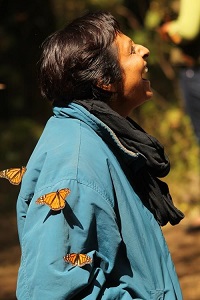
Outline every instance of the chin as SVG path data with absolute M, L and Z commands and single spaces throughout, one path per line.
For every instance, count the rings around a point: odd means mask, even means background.
M 150 99 L 153 95 L 153 92 L 150 85 L 150 81 L 148 80 L 143 80 L 144 85 L 143 86 L 144 98 L 146 98 L 146 101 Z
M 144 91 L 144 102 L 147 101 L 152 98 L 153 94 L 153 92 L 150 87 L 149 89 Z
M 150 91 L 146 93 L 147 99 L 147 100 L 151 99 L 153 95 L 153 91 L 150 90 Z
M 144 97 L 141 97 L 139 101 L 135 101 L 134 104 L 133 109 L 139 106 L 140 106 L 151 99 L 153 95 L 153 92 L 148 91 L 150 92 L 146 93 Z

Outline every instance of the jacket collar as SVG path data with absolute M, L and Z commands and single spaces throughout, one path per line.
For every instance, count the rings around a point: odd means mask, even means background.
M 130 164 L 136 161 L 139 163 L 138 167 L 140 167 L 145 164 L 146 159 L 144 155 L 138 152 L 133 152 L 124 147 L 116 135 L 111 128 L 110 128 L 104 123 L 80 105 L 75 103 L 71 103 L 66 107 L 54 107 L 53 110 L 54 116 L 58 118 L 74 118 L 79 120 L 83 122 L 93 129 L 106 143 L 112 145 L 117 152 L 123 159 L 126 163 Z

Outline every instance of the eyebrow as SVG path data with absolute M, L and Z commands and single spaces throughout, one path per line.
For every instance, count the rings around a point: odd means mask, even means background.
M 130 47 L 133 43 L 133 42 L 130 38 L 129 40 L 129 45 Z
M 129 39 L 126 44 L 126 48 L 130 47 L 132 44 L 134 42 L 130 39 Z
M 124 48 L 125 48 L 126 52 L 127 50 L 128 52 L 133 44 L 133 42 L 130 38 L 129 40 L 126 44 Z

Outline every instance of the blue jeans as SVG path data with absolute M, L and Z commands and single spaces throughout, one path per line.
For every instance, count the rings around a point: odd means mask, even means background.
M 190 117 L 194 130 L 194 132 L 196 136 L 199 143 L 200 145 L 200 66 L 196 67 L 190 67 L 192 68 L 185 67 L 180 69 L 179 74 L 180 84 L 183 95 L 184 98 L 186 111 Z

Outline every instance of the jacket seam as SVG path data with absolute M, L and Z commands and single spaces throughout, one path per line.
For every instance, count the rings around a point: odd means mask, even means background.
M 79 119 L 79 125 L 80 129 L 79 134 L 79 139 L 78 148 L 79 146 L 77 153 L 77 157 L 76 172 L 76 178 L 78 178 L 78 171 L 79 167 L 78 169 L 80 156 L 81 141 L 81 122 Z
M 96 184 L 87 182 L 86 181 L 84 182 L 77 179 L 77 183 L 81 184 L 90 188 L 97 192 L 107 203 L 109 205 L 113 212 L 116 219 L 116 215 L 113 207 L 111 203 L 112 203 L 111 198 L 110 200 L 108 196 L 107 198 L 105 194 L 107 193 L 103 193 L 102 189 L 99 189 L 99 188 Z
M 45 189 L 49 188 L 55 185 L 68 180 L 72 181 L 76 181 L 79 184 L 81 184 L 90 188 L 97 192 L 106 202 L 109 205 L 113 212 L 116 219 L 117 219 L 116 216 L 113 205 L 110 203 L 114 202 L 108 197 L 106 192 L 98 187 L 94 182 L 89 182 L 81 180 L 80 180 L 77 178 L 65 178 L 55 182 L 54 184 L 48 185 L 43 186 L 41 189 L 35 191 L 35 193 L 39 193 Z M 19 196 L 25 201 L 27 201 L 27 197 L 30 201 L 30 198 L 33 198 L 33 194 L 25 196 L 24 196 L 20 194 Z
M 27 266 L 26 257 L 25 253 L 22 254 L 22 259 L 23 269 L 21 271 L 23 272 L 25 281 L 24 284 L 26 288 L 26 294 L 28 297 L 28 299 L 31 299 L 30 294 L 30 289 L 28 283 L 28 278 L 26 272 Z M 22 240 L 23 248 L 22 246 L 23 252 L 25 251 L 26 247 L 24 245 L 24 241 L 22 238 Z

